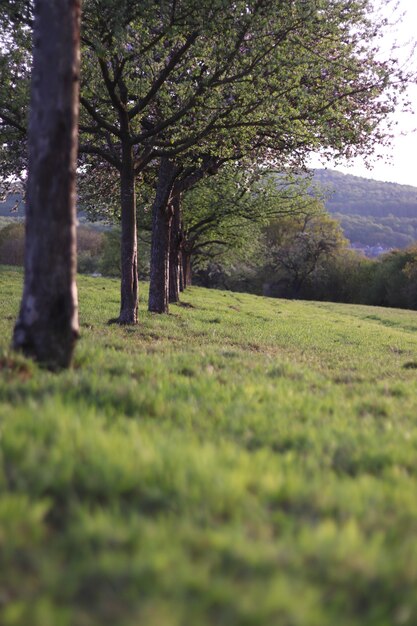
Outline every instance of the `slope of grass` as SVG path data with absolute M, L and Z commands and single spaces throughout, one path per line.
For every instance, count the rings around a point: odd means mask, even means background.
M 73 370 L 54 376 L 7 349 L 20 297 L 21 271 L 0 267 L 0 624 L 7 626 L 213 626 L 335 626 L 387 626 L 417 623 L 417 313 L 357 306 L 284 301 L 192 288 L 183 295 L 184 306 L 173 306 L 170 316 L 154 316 L 145 311 L 145 285 L 141 292 L 141 324 L 136 328 L 108 326 L 105 321 L 117 314 L 119 295 L 118 281 L 79 277 L 81 336 Z

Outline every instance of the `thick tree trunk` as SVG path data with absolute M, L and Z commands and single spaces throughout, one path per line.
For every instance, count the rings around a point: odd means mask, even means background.
M 153 205 L 150 280 L 149 299 L 148 310 L 157 313 L 169 313 L 169 264 L 170 242 L 170 229 L 172 217 L 172 206 L 170 200 L 170 196 L 175 178 L 175 165 L 166 158 L 162 158 L 160 164 L 157 188 L 155 200 Z
M 180 249 L 181 245 L 181 198 L 179 194 L 172 197 L 172 216 L 170 242 L 169 278 L 169 302 L 174 303 L 179 302 L 181 269 L 180 271 L 181 259 Z
M 133 150 L 127 137 L 122 146 L 121 193 L 121 305 L 118 323 L 123 324 L 136 324 L 138 320 L 138 282 L 136 204 L 134 164 Z
M 75 279 L 76 265 L 76 225 L 75 188 L 77 140 L 79 72 L 80 0 L 34 0 L 34 46 L 28 148 L 29 152 L 26 217 L 25 274 L 23 295 L 19 316 L 14 329 L 13 346 L 52 370 L 69 366 L 79 331 L 77 291 Z

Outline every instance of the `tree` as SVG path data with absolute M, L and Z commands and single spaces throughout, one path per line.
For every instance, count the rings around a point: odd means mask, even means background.
M 371 5 L 367 0 L 311 0 L 285 3 L 280 0 L 238 0 L 225 10 L 225 0 L 163 0 L 158 3 L 129 0 L 87 0 L 83 32 L 84 60 L 82 95 L 81 145 L 82 163 L 85 172 L 112 167 L 119 176 L 122 231 L 122 269 L 120 323 L 136 323 L 137 317 L 136 179 L 149 164 L 164 158 L 186 168 L 198 152 L 222 159 L 241 158 L 251 153 L 252 158 L 284 165 L 303 162 L 309 151 L 322 147 L 343 154 L 367 151 L 374 141 L 380 141 L 379 123 L 396 104 L 396 94 L 403 78 L 393 61 L 380 62 L 371 44 L 381 31 L 368 15 Z M 167 227 L 166 215 L 160 210 L 158 228 Z
M 195 159 L 195 163 L 187 167 L 183 167 L 166 158 L 161 159 L 158 175 L 157 191 L 155 201 L 152 208 L 152 238 L 149 301 L 149 312 L 168 313 L 169 302 L 179 302 L 179 295 L 181 276 L 183 241 L 181 229 L 181 199 L 183 194 L 195 185 L 207 175 L 215 173 L 221 164 L 220 160 L 206 155 Z
M 26 142 L 30 76 L 31 66 L 31 29 L 28 25 L 24 27 L 16 28 L 16 14 L 28 17 L 24 3 L 10 0 L 5 0 L 0 13 L 0 181 L 0 197 L 5 197 L 9 194 L 17 194 L 21 197 L 24 193 L 24 183 L 21 179 L 27 167 Z
M 24 289 L 19 316 L 14 329 L 13 347 L 52 369 L 66 367 L 70 364 L 75 343 L 78 336 L 78 309 L 75 277 L 76 253 L 75 174 L 76 170 L 79 72 L 80 0 L 36 0 L 34 6 L 34 26 L 33 33 L 34 47 L 29 128 L 29 144 L 26 222 L 25 271 Z
M 234 3 L 232 9 L 224 11 L 224 2 L 164 1 L 158 4 L 124 2 L 119 8 L 112 1 L 92 0 L 84 34 L 86 69 L 83 96 L 82 151 L 90 158 L 91 167 L 99 167 L 105 161 L 120 171 L 122 186 L 129 179 L 129 193 L 122 194 L 122 255 L 126 276 L 122 281 L 122 304 L 119 321 L 129 323 L 136 322 L 136 253 L 134 190 L 137 175 L 154 159 L 167 159 L 176 167 L 189 163 L 196 150 L 219 158 L 240 158 L 251 150 L 255 158 L 274 159 L 282 164 L 302 161 L 309 150 L 323 146 L 341 153 L 366 150 L 380 135 L 377 129 L 380 121 L 395 104 L 388 88 L 399 76 L 394 64 L 378 62 L 369 44 L 379 29 L 368 20 L 369 1 L 283 3 L 279 1 L 254 0 Z M 155 211 L 155 242 L 172 222 L 168 205 Z M 160 281 L 160 290 L 165 291 L 166 279 Z M 170 238 L 166 232 L 163 236 L 166 246 Z M 159 265 L 167 270 L 167 264 L 159 259 Z M 170 193 L 161 196 L 169 202 Z
M 326 214 L 322 206 L 316 200 L 311 199 L 310 204 L 305 213 L 272 222 L 266 229 L 266 249 L 269 260 L 268 267 L 268 274 L 273 276 L 273 282 L 281 284 L 282 294 L 299 297 L 301 290 L 305 283 L 319 267 L 320 263 L 330 258 L 347 246 L 347 241 L 344 237 L 339 223 Z
M 85 81 L 81 99 L 84 114 L 81 125 L 83 140 L 80 149 L 85 156 L 84 164 L 85 168 L 109 164 L 119 172 L 121 201 L 121 248 L 122 266 L 120 323 L 137 323 L 137 246 L 136 223 L 136 178 L 153 159 L 161 158 L 164 172 L 170 156 L 185 148 L 171 145 L 168 150 L 160 150 L 166 129 L 174 125 L 196 105 L 195 78 L 184 71 L 185 60 L 204 23 L 210 24 L 210 15 L 221 15 L 222 1 L 197 3 L 183 0 L 179 2 L 163 2 L 157 7 L 151 3 L 140 4 L 133 2 L 117 3 L 97 1 L 88 1 L 83 38 L 85 49 Z M 159 239 L 167 236 L 164 227 L 165 216 L 159 213 L 156 207 L 168 201 L 169 180 L 160 181 L 155 205 L 155 223 L 154 251 L 160 250 Z M 192 83 L 194 92 L 189 94 L 182 92 L 187 101 L 183 107 L 178 107 L 178 90 Z M 172 87 L 175 83 L 177 88 L 173 94 Z M 175 79 L 167 80 L 175 72 Z
M 216 259 L 218 263 L 231 265 L 245 263 L 259 266 L 264 262 L 260 257 L 262 247 L 260 242 L 265 228 L 272 220 L 282 220 L 291 216 L 304 215 L 311 202 L 311 198 L 307 193 L 307 183 L 301 179 L 276 174 L 262 168 L 253 167 L 249 162 L 229 163 L 215 176 L 203 179 L 184 194 L 181 228 L 181 244 L 184 267 L 184 281 L 187 287 L 191 282 L 191 265 L 200 270 Z

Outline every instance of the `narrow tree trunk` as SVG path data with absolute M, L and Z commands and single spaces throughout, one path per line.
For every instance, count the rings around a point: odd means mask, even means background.
M 169 302 L 174 303 L 179 302 L 180 286 L 180 262 L 181 228 L 181 217 L 180 212 L 181 202 L 181 198 L 179 194 L 172 197 L 172 216 L 170 242 L 169 278 Z
M 179 280 L 180 292 L 183 292 L 185 289 L 184 277 L 184 273 L 183 269 L 184 269 L 183 259 L 183 255 L 182 244 L 179 251 Z
M 136 204 L 134 163 L 133 150 L 126 136 L 122 146 L 121 193 L 121 305 L 118 323 L 123 324 L 136 324 L 138 320 L 138 282 Z
M 183 264 L 184 282 L 185 288 L 190 287 L 192 283 L 191 261 L 191 254 L 190 254 L 185 251 L 183 251 Z
M 180 292 L 184 291 L 186 287 L 184 278 L 184 250 L 185 240 L 183 223 L 181 218 L 180 225 L 180 242 L 178 259 L 179 269 L 179 276 Z
M 28 147 L 29 154 L 26 205 L 25 280 L 20 312 L 14 330 L 13 347 L 53 370 L 69 366 L 79 331 L 77 291 L 75 279 L 76 267 L 76 216 L 75 199 L 79 74 L 80 0 L 35 0 L 34 6 L 33 61 Z
M 169 313 L 169 264 L 170 242 L 170 229 L 172 217 L 172 207 L 170 201 L 170 196 L 175 178 L 175 165 L 166 158 L 162 158 L 159 170 L 157 189 L 155 200 L 153 205 L 150 280 L 149 301 L 148 307 L 150 312 L 161 313 Z

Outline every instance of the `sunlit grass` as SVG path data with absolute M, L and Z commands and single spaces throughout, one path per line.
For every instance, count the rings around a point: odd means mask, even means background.
M 8 350 L 19 302 L 22 276 L 19 270 L 0 268 L 0 623 L 9 626 L 138 626 L 227 626 L 386 626 L 417 623 L 417 314 L 409 311 L 278 300 L 193 288 L 183 295 L 184 306 L 172 306 L 170 316 L 150 315 L 146 310 L 146 285 L 141 288 L 140 325 L 132 328 L 106 324 L 118 314 L 119 282 L 87 277 L 79 278 L 81 334 L 73 369 L 54 376 Z

